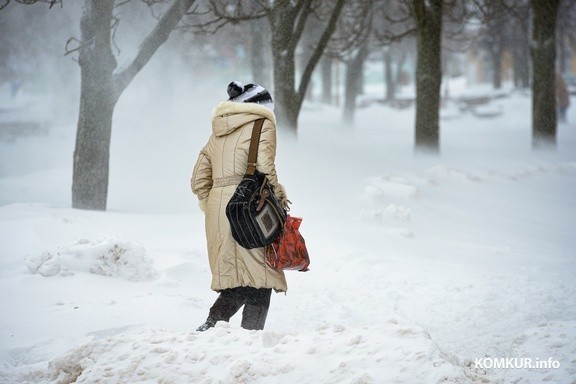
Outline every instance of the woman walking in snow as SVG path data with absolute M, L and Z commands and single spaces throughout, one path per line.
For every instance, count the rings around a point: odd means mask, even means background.
M 266 174 L 268 179 L 273 186 L 280 202 L 286 206 L 287 200 L 285 191 L 278 181 L 275 166 L 276 142 L 276 120 L 273 110 L 273 101 L 268 91 L 259 85 L 249 84 L 245 86 L 236 81 L 229 84 L 228 90 L 229 99 L 218 104 L 212 112 L 212 134 L 200 153 L 192 174 L 191 185 L 193 193 L 198 197 L 200 206 L 205 215 L 205 223 L 209 262 L 212 275 L 211 288 L 220 294 L 210 310 L 206 321 L 196 331 L 204 331 L 212 327 L 219 321 L 227 321 L 244 305 L 241 326 L 246 329 L 264 329 L 272 291 L 284 292 L 288 289 L 283 271 L 274 269 L 266 263 L 264 248 L 246 249 L 239 245 L 233 238 L 225 211 L 228 203 L 247 168 L 247 159 L 253 125 L 255 120 L 265 118 L 260 137 L 257 160 L 257 170 Z

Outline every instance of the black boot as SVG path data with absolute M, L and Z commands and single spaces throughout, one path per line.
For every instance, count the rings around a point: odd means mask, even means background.
M 196 331 L 201 332 L 203 332 L 213 327 L 214 327 L 216 322 L 209 319 L 207 321 L 196 329 Z
M 268 307 L 258 306 L 246 303 L 244 307 L 242 320 L 241 327 L 248 330 L 263 330 L 265 325 L 266 320 L 268 311 Z
M 230 318 L 239 310 L 246 300 L 243 295 L 241 288 L 234 288 L 230 289 L 222 290 L 213 305 L 210 309 L 208 318 L 204 324 L 197 328 L 197 331 L 202 332 L 214 327 L 218 321 L 222 321 L 229 322 Z
M 262 330 L 265 324 L 269 307 L 272 289 L 263 288 L 259 289 L 251 289 L 247 292 L 246 303 L 244 307 L 241 326 L 246 329 L 253 330 Z

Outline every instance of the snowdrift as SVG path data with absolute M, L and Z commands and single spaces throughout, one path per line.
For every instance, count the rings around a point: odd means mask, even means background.
M 231 328 L 229 324 L 222 322 L 205 334 L 194 332 L 180 334 L 151 329 L 123 333 L 87 343 L 49 362 L 48 370 L 29 373 L 23 378 L 24 382 L 69 383 L 96 383 L 100 382 L 123 383 L 276 383 L 280 382 L 363 383 L 445 382 L 458 383 L 468 382 L 460 367 L 452 364 L 420 327 L 401 325 L 392 319 L 382 324 L 363 329 L 350 329 L 338 324 L 324 324 L 312 330 L 296 331 L 267 331 L 257 332 Z
M 31 273 L 37 273 L 46 277 L 58 274 L 69 275 L 78 272 L 86 272 L 105 276 L 125 278 L 132 281 L 136 281 L 152 279 L 157 273 L 151 265 L 151 260 L 146 256 L 144 247 L 140 244 L 117 238 L 102 236 L 99 240 L 93 241 L 82 239 L 72 245 L 59 248 L 55 250 L 45 251 L 37 256 L 30 256 L 25 259 L 26 266 Z

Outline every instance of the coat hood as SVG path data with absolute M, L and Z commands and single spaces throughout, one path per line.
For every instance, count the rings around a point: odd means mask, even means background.
M 276 119 L 273 111 L 256 103 L 243 103 L 227 101 L 222 101 L 214 109 L 212 113 L 212 129 L 215 136 L 224 136 L 230 133 L 236 129 L 248 123 L 261 118 L 265 118 L 271 121 L 276 125 Z

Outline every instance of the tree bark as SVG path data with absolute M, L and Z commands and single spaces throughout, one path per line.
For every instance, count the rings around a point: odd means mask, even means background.
M 311 0 L 304 0 L 299 2 L 284 1 L 274 6 L 270 13 L 270 20 L 272 32 L 272 52 L 274 72 L 275 100 L 276 115 L 279 126 L 296 134 L 297 130 L 297 122 L 303 101 L 314 70 L 328 42 L 336 27 L 336 23 L 346 0 L 338 0 L 334 6 L 326 26 L 307 63 L 303 69 L 297 86 L 296 84 L 295 63 L 295 51 L 304 29 L 308 17 L 313 13 L 310 8 Z
M 416 111 L 415 134 L 415 149 L 435 153 L 439 153 L 439 120 L 441 73 L 441 42 L 442 20 L 442 0 L 414 0 L 414 6 L 417 28 L 417 53 L 416 76 Z
M 556 143 L 557 119 L 556 113 L 555 80 L 556 42 L 555 36 L 557 15 L 560 0 L 532 0 L 533 18 L 532 60 L 533 64 L 532 115 L 532 142 L 534 148 L 547 147 L 555 147 Z
M 395 99 L 396 89 L 396 84 L 394 75 L 393 71 L 392 60 L 392 56 L 390 52 L 390 47 L 386 47 L 383 55 L 384 71 L 386 88 L 385 89 L 385 98 L 386 102 L 391 102 Z
M 272 51 L 273 67 L 275 110 L 279 126 L 286 128 L 295 132 L 297 127 L 297 114 L 294 106 L 298 104 L 295 86 L 295 50 L 304 28 L 305 22 L 305 17 L 301 13 L 300 8 L 304 7 L 307 11 L 310 1 L 305 1 L 294 5 L 290 3 L 280 4 L 274 7 L 270 14 L 270 19 L 272 34 Z
M 362 80 L 364 63 L 369 52 L 368 49 L 368 43 L 361 45 L 356 53 L 346 65 L 345 84 L 345 96 L 343 114 L 344 122 L 349 125 L 353 124 L 356 108 L 356 99 L 362 88 Z
M 105 210 L 107 205 L 110 145 L 113 112 L 119 97 L 135 76 L 151 58 L 159 46 L 163 44 L 186 12 L 195 0 L 177 0 L 162 17 L 156 26 L 143 41 L 134 60 L 121 70 L 114 74 L 117 64 L 111 48 L 111 32 L 114 0 L 86 0 L 81 21 L 81 46 L 79 56 L 79 62 L 81 70 L 81 79 L 80 104 L 73 167 L 72 196 L 72 207 L 82 209 Z
M 102 210 L 106 210 L 109 170 L 109 155 L 112 120 L 112 116 L 115 104 L 112 80 L 112 74 L 116 66 L 116 61 L 111 50 L 110 40 L 112 13 L 114 5 L 114 0 L 86 0 L 81 21 L 81 38 L 83 43 L 79 55 L 79 62 L 81 69 L 81 84 L 80 105 L 73 167 L 72 206 L 76 208 Z

